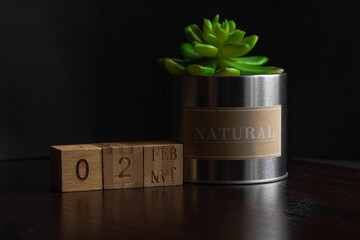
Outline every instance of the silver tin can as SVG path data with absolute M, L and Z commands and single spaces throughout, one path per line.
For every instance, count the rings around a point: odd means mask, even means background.
M 172 138 L 184 144 L 184 181 L 195 183 L 230 184 L 242 184 L 263 183 L 281 180 L 287 177 L 287 74 L 273 74 L 269 75 L 217 76 L 198 77 L 194 76 L 186 76 L 172 79 L 172 104 L 171 132 Z

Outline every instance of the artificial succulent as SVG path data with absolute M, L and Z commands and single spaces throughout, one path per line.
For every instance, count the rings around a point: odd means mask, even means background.
M 270 66 L 263 66 L 269 59 L 263 56 L 246 56 L 254 47 L 258 40 L 258 35 L 253 35 L 245 37 L 245 32 L 236 28 L 235 22 L 231 20 L 226 20 L 220 24 L 219 21 L 219 15 L 216 15 L 212 22 L 208 19 L 204 19 L 203 28 L 201 29 L 195 24 L 186 27 L 185 32 L 188 42 L 181 44 L 180 51 L 185 59 L 169 58 L 160 58 L 158 61 L 160 66 L 164 67 L 170 74 L 177 75 L 194 75 L 198 76 L 215 75 L 243 75 L 266 74 L 278 74 L 285 71 L 281 68 Z

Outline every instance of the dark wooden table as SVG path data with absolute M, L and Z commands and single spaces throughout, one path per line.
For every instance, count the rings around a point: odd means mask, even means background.
M 48 159 L 25 161 L 21 164 L 9 163 L 0 163 L 0 190 L 0 239 L 153 239 L 267 239 L 360 239 L 360 169 L 355 169 L 293 160 L 289 160 L 289 177 L 286 181 L 256 185 L 208 185 L 186 184 L 182 186 L 170 187 L 64 193 L 51 192 L 49 188 Z

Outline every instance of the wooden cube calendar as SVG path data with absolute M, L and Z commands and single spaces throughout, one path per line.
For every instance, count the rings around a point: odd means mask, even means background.
M 51 161 L 52 169 L 51 173 L 52 181 L 52 187 L 57 190 L 63 192 L 82 191 L 106 189 L 119 189 L 145 187 L 180 185 L 183 183 L 183 145 L 178 143 L 165 141 L 158 141 L 154 142 L 129 142 L 107 143 L 100 143 L 76 145 L 51 146 Z
M 51 146 L 51 169 L 52 187 L 59 191 L 66 192 L 79 191 L 98 190 L 102 189 L 102 149 L 96 146 L 89 144 L 84 144 L 80 145 L 73 145 Z
M 144 187 L 168 186 L 175 185 L 181 185 L 183 182 L 183 148 L 182 144 L 172 142 L 164 141 L 160 141 L 156 142 L 139 142 L 136 144 L 143 146 L 144 150 Z
M 122 142 L 124 143 L 95 143 L 94 145 L 103 148 L 103 169 L 104 189 L 117 189 L 132 188 L 143 187 L 143 148 L 135 144 Z

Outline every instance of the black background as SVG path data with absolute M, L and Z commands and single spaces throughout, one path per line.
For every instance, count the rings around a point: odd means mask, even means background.
M 159 140 L 167 137 L 166 116 L 169 112 L 165 90 L 169 76 L 156 66 L 157 57 L 179 57 L 178 46 L 185 40 L 184 27 L 194 23 L 202 25 L 202 18 L 212 18 L 219 12 L 221 20 L 232 19 L 236 21 L 238 28 L 245 30 L 248 34 L 256 34 L 261 38 L 251 54 L 268 56 L 271 60 L 268 64 L 283 67 L 288 72 L 289 120 L 289 155 L 295 157 L 341 159 L 357 159 L 360 114 L 357 107 L 360 99 L 359 86 L 359 7 L 356 1 L 207 1 L 108 1 L 96 0 L 78 1 L 17 0 L 7 1 L 1 0 L 0 8 L 0 160 L 5 160 L 49 156 L 49 145 L 131 140 Z

